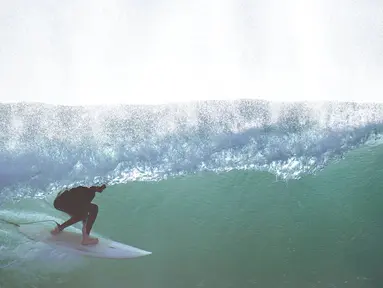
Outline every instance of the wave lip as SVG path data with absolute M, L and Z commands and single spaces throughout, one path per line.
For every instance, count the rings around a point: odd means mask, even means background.
M 0 105 L 0 180 L 1 198 L 35 197 L 67 185 L 107 182 L 111 184 L 133 181 L 147 181 L 160 180 L 172 176 L 203 171 L 228 171 L 234 169 L 254 169 L 271 172 L 283 179 L 297 178 L 323 168 L 329 161 L 341 157 L 344 153 L 369 141 L 377 141 L 381 138 L 383 111 L 383 104 L 329 103 L 274 103 L 262 101 L 243 100 L 239 101 L 222 101 L 150 106 L 78 107 L 35 104 L 12 104 Z

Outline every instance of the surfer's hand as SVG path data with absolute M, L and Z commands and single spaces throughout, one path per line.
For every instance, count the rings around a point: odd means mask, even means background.
M 52 235 L 56 235 L 60 233 L 61 231 L 59 228 L 59 226 L 56 226 L 52 231 L 51 229 L 51 233 Z

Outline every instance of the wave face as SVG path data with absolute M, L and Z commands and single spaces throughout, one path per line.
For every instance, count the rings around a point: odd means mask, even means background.
M 383 105 L 347 103 L 275 103 L 247 100 L 227 102 L 220 101 L 154 106 L 124 106 L 90 107 L 53 106 L 41 104 L 8 104 L 0 106 L 0 181 L 1 197 L 16 200 L 22 197 L 34 197 L 69 185 L 105 182 L 109 184 L 124 183 L 133 180 L 161 180 L 170 176 L 183 175 L 200 171 L 227 171 L 235 169 L 269 171 L 281 179 L 295 179 L 323 168 L 330 161 L 342 157 L 344 153 L 370 140 L 376 141 L 381 137 L 383 113 Z

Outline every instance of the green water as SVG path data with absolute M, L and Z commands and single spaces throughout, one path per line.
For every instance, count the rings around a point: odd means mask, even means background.
M 300 180 L 286 182 L 278 181 L 272 174 L 249 171 L 235 171 L 219 174 L 203 173 L 157 182 L 138 182 L 110 187 L 94 200 L 99 206 L 99 216 L 93 230 L 106 237 L 151 251 L 152 255 L 132 260 L 113 260 L 86 258 L 66 272 L 43 270 L 41 276 L 37 273 L 26 282 L 18 278 L 18 271 L 5 270 L 1 272 L 1 288 L 26 287 L 90 287 L 95 288 L 156 287 L 160 288 L 225 287 L 299 288 L 328 287 L 368 288 L 379 287 L 383 282 L 383 250 L 381 246 L 383 239 L 382 221 L 383 217 L 383 147 L 365 148 L 350 152 L 347 158 L 331 165 L 315 176 L 307 176 Z M 64 220 L 65 216 L 40 200 L 26 200 L 9 208 L 28 210 L 41 209 Z

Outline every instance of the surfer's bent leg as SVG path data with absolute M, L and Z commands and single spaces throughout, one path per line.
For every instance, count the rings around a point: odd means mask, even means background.
M 84 219 L 85 218 L 81 215 L 75 215 L 70 218 L 70 219 L 63 223 L 59 225 L 58 224 L 58 229 L 61 231 L 70 226 Z
M 65 222 L 57 226 L 53 231 L 52 229 L 52 234 L 56 234 L 68 227 L 80 221 L 84 222 L 82 231 L 83 237 L 82 244 L 87 245 L 94 244 L 98 243 L 98 239 L 89 236 L 91 230 L 96 219 L 98 212 L 98 205 L 91 203 L 91 202 L 94 197 L 94 195 L 90 193 L 87 194 L 81 190 L 74 193 L 72 192 L 70 193 L 66 191 L 62 194 L 57 197 L 54 202 L 54 207 L 59 210 L 66 213 L 72 217 Z
M 68 214 L 71 218 L 63 223 L 58 225 L 52 232 L 53 234 L 57 234 L 66 228 L 82 220 L 85 221 L 87 216 L 87 214 L 81 206 L 79 206 L 76 199 L 78 196 L 72 193 L 68 194 L 70 192 L 66 191 L 65 192 L 57 196 L 54 202 L 54 207 L 58 210 Z
M 97 217 L 98 213 L 98 207 L 96 204 L 90 203 L 88 207 L 88 216 L 86 222 L 86 234 L 89 235 L 95 221 Z
M 86 211 L 87 215 L 86 220 L 83 221 L 83 226 L 82 231 L 83 237 L 82 244 L 84 245 L 88 245 L 97 244 L 98 242 L 98 238 L 90 237 L 89 235 L 96 218 L 98 213 L 98 207 L 96 204 L 90 203 L 86 206 Z

